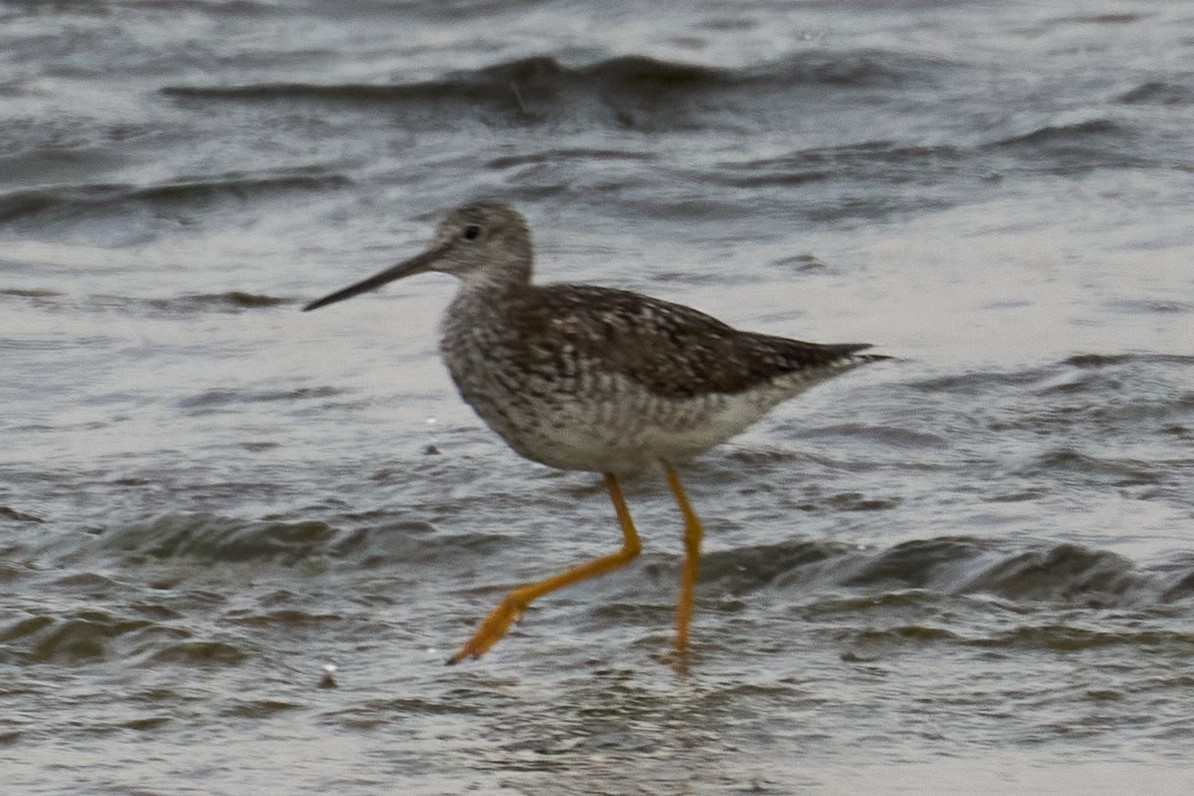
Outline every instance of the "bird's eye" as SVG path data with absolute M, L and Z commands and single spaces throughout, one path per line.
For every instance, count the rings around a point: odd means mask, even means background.
M 481 230 L 480 226 L 473 224 L 471 224 L 464 227 L 461 234 L 464 239 L 470 241 L 476 240 L 480 236 Z

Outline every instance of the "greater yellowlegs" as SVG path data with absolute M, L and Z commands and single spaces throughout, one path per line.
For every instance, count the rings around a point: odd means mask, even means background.
M 463 283 L 443 317 L 441 354 L 462 398 L 520 455 L 554 468 L 602 472 L 625 539 L 620 550 L 511 591 L 448 662 L 481 656 L 519 619 L 532 601 L 555 590 L 628 564 L 641 551 L 640 541 L 619 486 L 618 474 L 661 466 L 683 517 L 685 550 L 676 618 L 676 650 L 686 652 L 703 529 L 677 476 L 676 466 L 743 431 L 777 404 L 834 375 L 885 357 L 860 353 L 868 344 L 816 344 L 737 330 L 695 309 L 626 291 L 578 284 L 532 284 L 533 248 L 529 227 L 521 214 L 500 202 L 477 202 L 450 211 L 426 252 L 304 306 L 308 311 L 370 291 L 391 281 L 429 271 L 456 275 Z

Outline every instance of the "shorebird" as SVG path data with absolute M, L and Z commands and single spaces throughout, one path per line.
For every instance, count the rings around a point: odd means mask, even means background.
M 640 553 L 641 543 L 619 485 L 620 474 L 661 467 L 684 521 L 684 549 L 676 617 L 675 651 L 686 654 L 703 529 L 677 474 L 676 466 L 745 430 L 775 406 L 832 376 L 887 357 L 862 353 L 870 344 L 817 344 L 739 330 L 695 309 L 623 290 L 571 283 L 535 284 L 532 280 L 534 253 L 529 226 L 521 214 L 501 202 L 477 202 L 449 211 L 425 252 L 302 307 L 304 311 L 317 309 L 416 274 L 437 272 L 455 275 L 462 284 L 442 319 L 441 355 L 463 400 L 521 456 L 554 468 L 602 473 L 623 534 L 622 549 L 510 591 L 448 663 L 483 656 L 522 616 L 530 603 L 543 595 L 627 565 Z

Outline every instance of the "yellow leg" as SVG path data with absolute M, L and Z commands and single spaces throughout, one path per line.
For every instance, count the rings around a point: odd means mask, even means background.
M 683 516 L 685 524 L 685 556 L 682 567 L 676 620 L 677 624 L 676 649 L 679 653 L 687 652 L 689 637 L 689 627 L 693 610 L 695 587 L 698 576 L 700 549 L 703 532 L 702 523 L 693 510 L 675 470 L 669 466 L 665 468 L 669 485 Z
M 539 597 L 582 580 L 598 576 L 628 564 L 640 553 L 641 544 L 616 478 L 612 473 L 605 473 L 604 479 L 615 508 L 624 536 L 623 546 L 618 552 L 581 564 L 550 578 L 523 586 L 510 592 L 486 618 L 470 640 L 448 660 L 449 666 L 469 657 L 479 658 L 504 636 L 512 624 L 520 619 L 529 604 Z

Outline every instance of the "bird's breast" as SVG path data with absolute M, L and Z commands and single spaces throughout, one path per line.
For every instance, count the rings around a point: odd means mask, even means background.
M 774 401 L 755 402 L 717 393 L 678 398 L 655 395 L 626 375 L 606 367 L 606 362 L 590 357 L 564 341 L 554 346 L 538 345 L 511 334 L 506 326 L 476 322 L 468 325 L 447 323 L 442 343 L 443 358 L 462 399 L 517 452 L 527 458 L 560 469 L 624 472 L 645 469 L 660 461 L 682 462 L 733 436 L 763 415 Z

